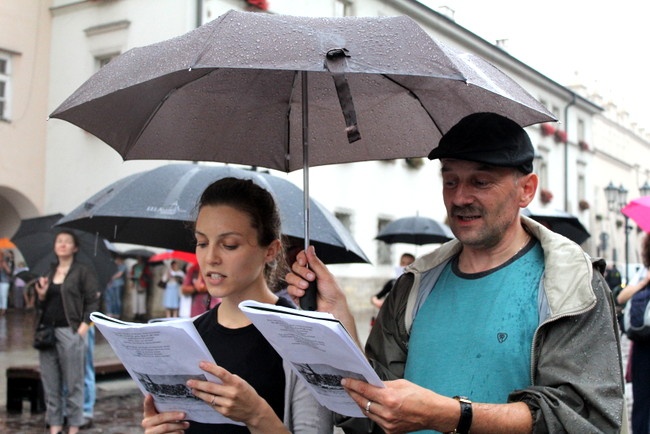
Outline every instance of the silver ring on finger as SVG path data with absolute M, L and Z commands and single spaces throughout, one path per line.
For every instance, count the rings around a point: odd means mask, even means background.
M 210 403 L 211 406 L 214 406 L 215 405 L 215 401 L 217 397 L 216 395 L 213 395 L 213 397 Z
M 368 400 L 367 405 L 366 403 L 365 409 L 366 413 L 370 413 L 370 408 L 372 404 L 372 401 Z

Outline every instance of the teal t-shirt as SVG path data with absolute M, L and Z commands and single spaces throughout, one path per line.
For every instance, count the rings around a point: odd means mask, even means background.
M 531 352 L 533 335 L 539 323 L 538 304 L 538 292 L 540 280 L 544 270 L 543 251 L 539 243 L 534 240 L 513 258 L 498 268 L 477 274 L 463 274 L 458 269 L 457 259 L 447 264 L 435 286 L 419 310 L 412 326 L 405 375 L 406 379 L 445 396 L 466 396 L 475 402 L 494 403 L 505 403 L 511 391 L 531 386 Z

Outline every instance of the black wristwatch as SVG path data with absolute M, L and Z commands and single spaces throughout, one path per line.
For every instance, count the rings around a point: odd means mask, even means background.
M 461 396 L 454 396 L 453 398 L 459 402 L 460 406 L 460 416 L 458 424 L 456 429 L 449 434 L 469 434 L 472 421 L 473 412 L 472 411 L 472 402 L 467 397 Z

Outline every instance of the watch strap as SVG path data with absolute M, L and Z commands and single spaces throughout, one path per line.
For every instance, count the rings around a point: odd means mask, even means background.
M 457 427 L 452 433 L 459 434 L 469 434 L 472 421 L 473 414 L 472 407 L 472 402 L 467 397 L 461 396 L 454 396 L 453 398 L 459 402 L 460 406 L 460 416 L 459 421 Z

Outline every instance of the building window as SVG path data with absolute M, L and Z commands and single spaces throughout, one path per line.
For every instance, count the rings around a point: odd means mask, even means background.
M 0 52 L 0 120 L 9 120 L 11 105 L 10 107 L 11 87 L 11 58 L 8 54 Z
M 578 142 L 585 142 L 585 129 L 586 129 L 585 125 L 585 121 L 582 119 L 578 119 L 577 124 L 577 134 Z
M 96 62 L 97 70 L 101 69 L 103 67 L 108 64 L 111 60 L 119 55 L 119 53 L 112 53 L 107 55 L 97 56 L 96 58 Z
M 553 104 L 551 111 L 559 120 L 560 114 L 560 108 L 558 106 L 554 105 Z M 566 123 L 566 120 L 565 121 Z
M 377 241 L 377 265 L 392 265 L 392 245 L 381 241 Z M 379 233 L 385 226 L 391 222 L 391 219 L 378 218 L 377 223 L 377 233 Z
M 336 217 L 349 232 L 352 233 L 351 227 L 352 225 L 352 218 L 351 213 L 348 212 L 338 211 L 334 213 Z
M 536 159 L 535 164 L 538 166 L 536 171 L 538 175 L 539 179 L 539 189 L 548 189 L 549 187 L 548 167 L 548 163 L 547 156 L 543 155 Z
M 334 16 L 339 17 L 352 16 L 352 0 L 335 0 L 334 5 Z
M 586 177 L 587 167 L 585 163 L 579 162 L 577 169 L 578 174 L 577 178 L 576 191 L 577 196 L 578 208 L 581 211 L 585 211 L 590 207 L 586 197 L 587 193 L 587 184 Z

